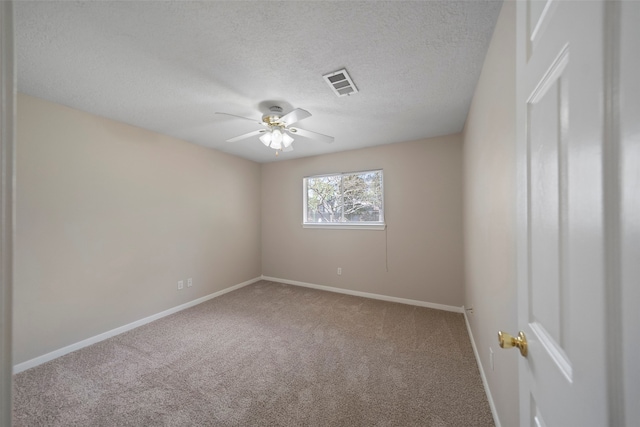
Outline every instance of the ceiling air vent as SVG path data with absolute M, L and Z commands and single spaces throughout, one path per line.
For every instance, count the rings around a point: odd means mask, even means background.
M 323 77 L 327 82 L 336 95 L 339 97 L 350 95 L 358 92 L 358 90 L 350 77 L 345 68 L 337 71 L 329 73 L 323 76 Z

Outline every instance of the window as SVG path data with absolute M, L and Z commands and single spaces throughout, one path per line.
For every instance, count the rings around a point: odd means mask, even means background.
M 379 170 L 314 176 L 304 178 L 303 226 L 310 228 L 351 228 L 384 229 L 383 190 L 383 171 Z

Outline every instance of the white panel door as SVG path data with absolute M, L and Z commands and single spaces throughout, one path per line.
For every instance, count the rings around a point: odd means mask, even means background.
M 606 52 L 607 6 L 605 1 L 548 1 L 527 0 L 518 2 L 517 22 L 518 194 L 518 292 L 519 328 L 525 332 L 528 342 L 528 356 L 520 359 L 520 400 L 521 426 L 580 427 L 600 427 L 609 425 L 606 333 L 607 325 L 605 233 L 605 196 L 603 154 L 606 128 L 605 97 L 607 89 Z

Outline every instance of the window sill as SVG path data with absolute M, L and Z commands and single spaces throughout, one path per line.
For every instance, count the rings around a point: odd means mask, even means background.
M 302 226 L 303 228 L 316 229 L 334 229 L 367 230 L 385 230 L 387 224 L 368 224 L 346 223 L 303 223 Z

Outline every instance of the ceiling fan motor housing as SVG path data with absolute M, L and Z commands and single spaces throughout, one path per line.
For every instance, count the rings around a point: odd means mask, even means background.
M 283 109 L 279 106 L 271 106 L 269 109 L 270 113 L 263 115 L 262 120 L 267 124 L 271 126 L 275 125 L 282 126 L 283 124 L 278 122 L 282 115 Z

